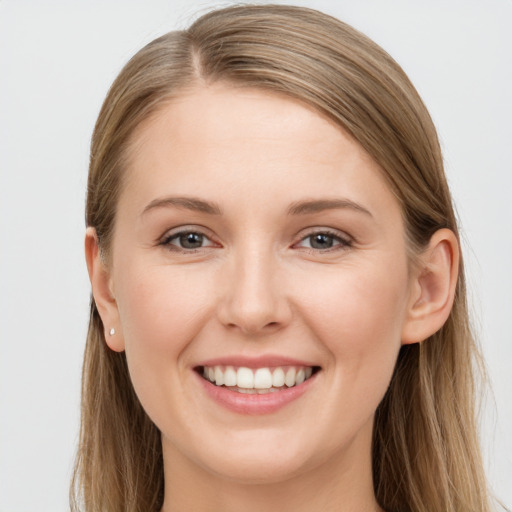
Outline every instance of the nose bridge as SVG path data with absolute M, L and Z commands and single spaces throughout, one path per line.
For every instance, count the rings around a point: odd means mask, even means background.
M 259 242 L 255 239 L 249 239 L 233 250 L 229 263 L 230 268 L 228 280 L 225 284 L 225 292 L 219 308 L 222 323 L 230 327 L 236 327 L 245 333 L 256 333 L 263 331 L 273 330 L 283 326 L 288 321 L 289 313 L 284 291 L 279 285 L 279 263 L 274 252 L 266 240 L 267 244 Z

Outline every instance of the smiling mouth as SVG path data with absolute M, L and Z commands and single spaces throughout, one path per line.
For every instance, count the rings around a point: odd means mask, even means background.
M 264 394 L 277 392 L 297 386 L 298 386 L 310 378 L 321 369 L 316 366 L 293 366 L 253 368 L 215 365 L 216 366 L 200 366 L 195 369 L 204 379 L 218 387 L 223 387 L 236 392 L 248 394 Z

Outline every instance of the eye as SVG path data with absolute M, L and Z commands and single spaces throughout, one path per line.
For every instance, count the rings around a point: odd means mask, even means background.
M 351 241 L 346 238 L 341 237 L 339 234 L 332 233 L 328 231 L 320 231 L 318 232 L 312 233 L 302 239 L 296 246 L 309 249 L 320 250 L 325 250 L 350 247 Z
M 167 246 L 171 249 L 183 250 L 187 251 L 198 249 L 215 245 L 207 236 L 202 233 L 194 231 L 180 231 L 182 232 L 173 233 L 162 240 L 161 245 Z

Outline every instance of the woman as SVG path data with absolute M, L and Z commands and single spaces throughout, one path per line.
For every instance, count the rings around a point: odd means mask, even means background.
M 186 31 L 167 34 L 142 49 L 120 73 L 106 99 L 93 136 L 87 205 L 86 257 L 94 296 L 84 365 L 82 425 L 74 485 L 87 510 L 285 510 L 488 511 L 489 500 L 479 451 L 474 414 L 472 362 L 477 355 L 469 327 L 463 270 L 456 224 L 435 129 L 423 104 L 402 70 L 382 49 L 348 26 L 316 11 L 286 6 L 242 6 L 215 11 L 200 18 Z

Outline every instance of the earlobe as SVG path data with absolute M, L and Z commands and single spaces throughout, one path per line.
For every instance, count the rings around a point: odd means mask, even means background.
M 98 243 L 98 237 L 94 228 L 88 227 L 86 231 L 85 244 L 85 253 L 90 282 L 95 303 L 103 323 L 104 334 L 107 345 L 114 351 L 119 352 L 124 350 L 124 341 L 121 330 L 118 307 L 113 292 L 110 272 L 105 263 L 102 259 Z
M 436 332 L 444 325 L 450 313 L 453 303 L 457 283 L 459 263 L 459 245 L 455 235 L 450 229 L 442 229 L 434 233 L 427 248 L 419 257 L 420 263 L 417 267 L 413 277 L 411 298 L 402 332 L 402 344 L 410 344 L 423 341 Z

